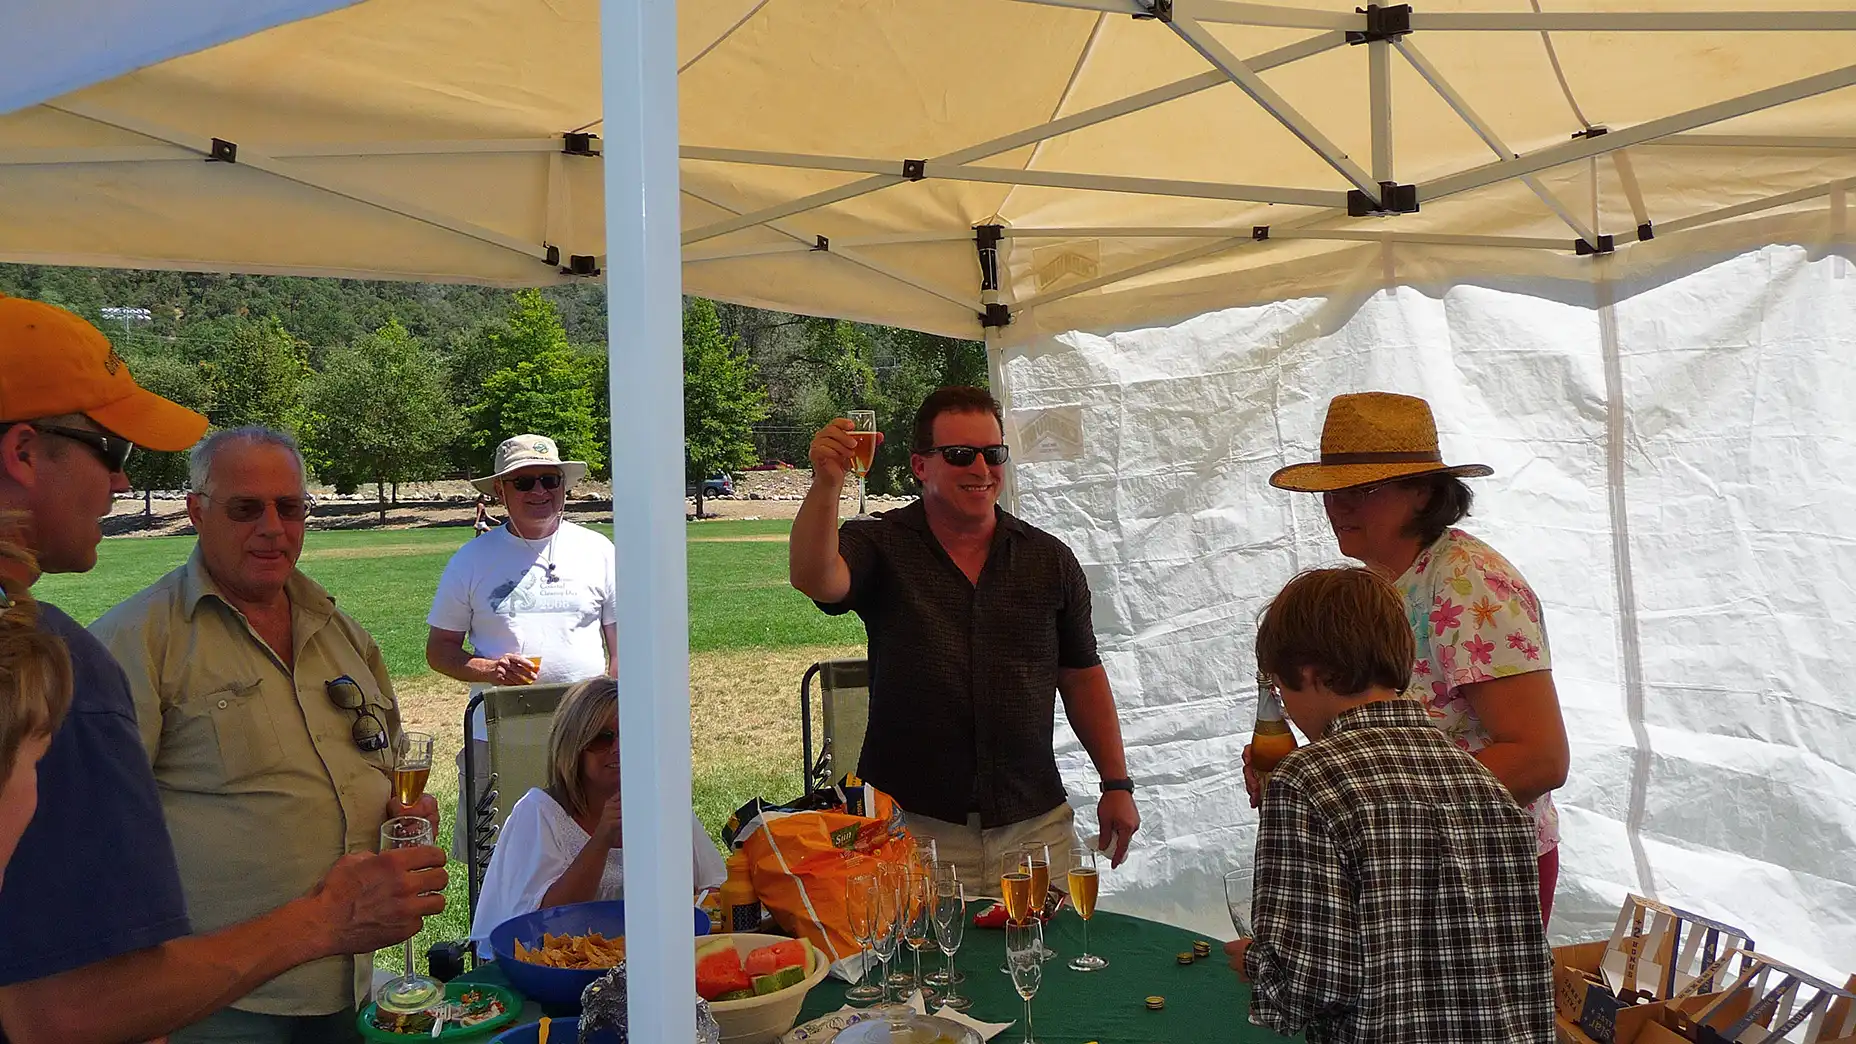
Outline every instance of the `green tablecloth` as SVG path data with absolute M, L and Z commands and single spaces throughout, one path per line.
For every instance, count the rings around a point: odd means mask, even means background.
M 1280 1044 L 1286 1039 L 1248 1023 L 1249 992 L 1228 966 L 1217 938 L 1212 956 L 1187 967 L 1176 963 L 1177 953 L 1189 951 L 1196 936 L 1177 928 L 1132 917 L 1099 912 L 1090 927 L 1091 951 L 1109 960 L 1108 968 L 1087 974 L 1069 970 L 1067 960 L 1082 952 L 1082 921 L 1066 909 L 1047 929 L 1046 940 L 1059 954 L 1046 965 L 1042 987 L 1033 1002 L 1034 1023 L 1039 1044 Z M 1004 931 L 969 927 L 956 966 L 968 976 L 959 989 L 975 1000 L 969 1016 L 984 1022 L 1021 1022 L 1023 1008 L 1007 976 L 999 971 L 1004 959 Z M 801 1022 L 842 1007 L 847 984 L 828 977 L 807 995 Z M 467 980 L 507 985 L 496 965 L 488 963 L 465 976 Z M 1024 1038 L 1021 1023 L 993 1037 L 993 1044 L 1016 1044 Z M 1144 999 L 1152 994 L 1165 997 L 1166 1007 L 1158 1012 L 1145 1009 Z M 924 972 L 940 967 L 939 955 L 923 954 Z M 523 1018 L 531 1022 L 541 1012 L 531 1003 Z

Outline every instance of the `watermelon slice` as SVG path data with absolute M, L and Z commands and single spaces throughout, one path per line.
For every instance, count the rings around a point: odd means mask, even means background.
M 743 968 L 738 952 L 733 946 L 718 947 L 697 959 L 695 973 L 697 993 L 706 1000 L 719 1000 L 723 995 L 733 992 L 753 989 L 753 981 Z
M 755 996 L 764 996 L 799 984 L 804 981 L 805 973 L 803 968 L 795 966 L 788 966 L 772 973 L 753 978 L 753 988 Z
M 798 940 L 787 940 L 759 948 L 750 952 L 744 964 L 745 973 L 751 978 L 759 978 L 787 968 L 799 968 L 802 973 L 807 964 L 806 945 Z
M 751 999 L 757 995 L 751 990 L 735 990 L 713 999 L 716 1001 L 730 1001 L 747 999 Z

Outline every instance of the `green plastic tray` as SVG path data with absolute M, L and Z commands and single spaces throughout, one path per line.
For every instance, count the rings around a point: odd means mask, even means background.
M 504 1013 L 496 1018 L 468 1027 L 448 1025 L 435 1039 L 428 1033 L 410 1034 L 399 1034 L 381 1030 L 373 1024 L 376 1005 L 370 1002 L 357 1015 L 357 1028 L 366 1039 L 384 1044 L 407 1044 L 414 1041 L 457 1041 L 488 1037 L 517 1019 L 522 1010 L 524 999 L 514 991 L 505 987 L 466 982 L 446 983 L 446 1001 L 456 1001 L 465 993 L 474 991 L 491 993 L 499 997 L 504 1005 Z

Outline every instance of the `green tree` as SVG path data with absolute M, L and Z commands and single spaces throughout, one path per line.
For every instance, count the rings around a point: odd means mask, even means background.
M 474 456 L 467 462 L 473 471 L 485 468 L 496 445 L 512 435 L 532 432 L 554 438 L 565 456 L 586 461 L 595 474 L 605 474 L 604 440 L 596 411 L 603 396 L 594 389 L 603 378 L 603 368 L 569 343 L 560 315 L 552 301 L 537 290 L 517 291 L 509 314 L 502 321 L 484 326 L 472 339 L 468 359 L 476 384 L 469 394 Z
M 736 339 L 723 334 L 714 304 L 702 298 L 691 298 L 685 306 L 683 329 L 684 361 L 684 419 L 687 480 L 696 486 L 696 517 L 704 517 L 703 480 L 711 474 L 745 468 L 758 460 L 751 429 L 768 415 L 768 396 L 755 368 Z
M 131 355 L 126 361 L 138 384 L 154 393 L 201 412 L 209 412 L 211 405 L 207 378 L 200 366 L 169 354 Z M 138 448 L 127 464 L 126 472 L 132 486 L 142 491 L 144 498 L 144 527 L 152 525 L 152 490 L 178 490 L 186 487 L 189 476 L 189 458 L 186 452 L 162 452 Z
M 209 357 L 203 367 L 210 392 L 210 418 L 216 427 L 229 428 L 247 425 L 261 425 L 299 435 L 308 419 L 306 385 L 311 372 L 304 349 L 276 317 L 261 320 L 233 319 L 216 324 Z
M 395 318 L 370 335 L 326 353 L 323 371 L 311 381 L 309 390 L 310 420 L 305 447 L 323 478 L 341 488 L 371 481 L 376 487 L 381 523 L 386 521 L 388 483 L 392 484 L 395 504 L 398 483 L 435 477 L 443 470 L 446 450 L 462 431 L 463 422 L 450 395 L 444 364 L 436 353 L 412 337 Z

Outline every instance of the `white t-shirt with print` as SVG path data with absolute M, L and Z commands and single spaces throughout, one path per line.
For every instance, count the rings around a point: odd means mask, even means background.
M 441 577 L 427 624 L 434 628 L 465 633 L 468 645 L 476 656 L 494 659 L 510 653 L 542 657 L 538 683 L 574 682 L 605 675 L 609 667 L 602 628 L 616 621 L 613 544 L 607 537 L 564 519 L 551 538 L 525 541 L 505 525 L 465 543 L 450 560 Z M 480 712 L 472 721 L 473 737 L 484 738 Z
M 510 918 L 539 909 L 543 895 L 560 878 L 591 839 L 587 832 L 544 790 L 532 787 L 514 806 L 501 829 L 482 886 L 469 938 L 488 959 L 488 936 L 494 928 Z M 721 885 L 726 877 L 726 863 L 698 819 L 692 814 L 693 893 Z M 616 847 L 609 853 L 595 899 L 623 899 L 623 851 Z

